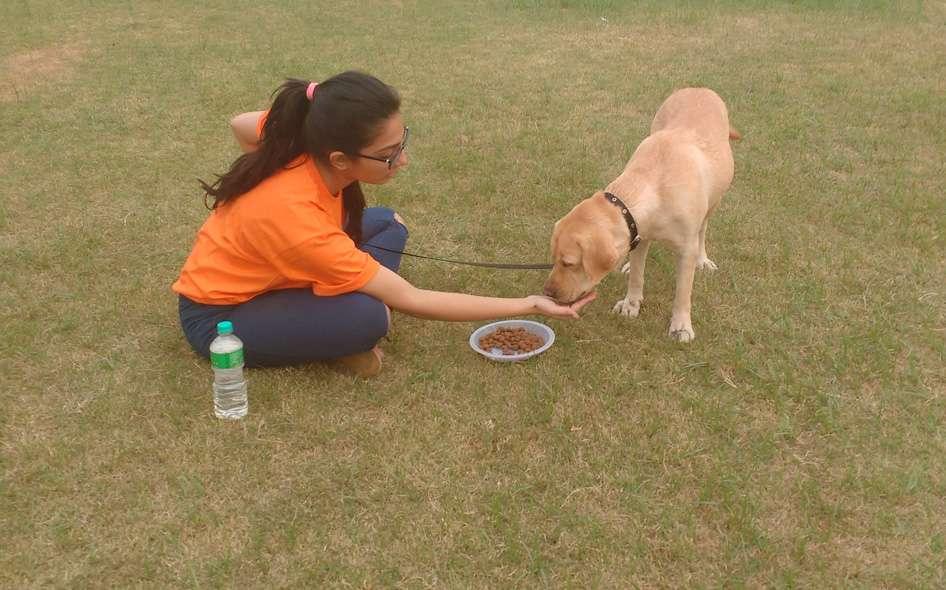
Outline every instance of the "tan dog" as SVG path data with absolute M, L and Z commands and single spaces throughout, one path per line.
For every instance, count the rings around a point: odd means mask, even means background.
M 581 202 L 554 225 L 551 246 L 554 266 L 544 288 L 545 294 L 563 303 L 575 301 L 591 291 L 630 252 L 624 270 L 629 273 L 627 295 L 614 306 L 613 312 L 629 317 L 637 317 L 642 302 L 645 261 L 651 241 L 665 242 L 677 252 L 676 283 L 669 335 L 677 341 L 688 342 L 695 338 L 691 322 L 691 295 L 695 269 L 716 270 L 716 264 L 707 257 L 705 243 L 707 222 L 733 179 L 734 168 L 730 139 L 740 139 L 739 133 L 730 128 L 726 106 L 717 93 L 705 88 L 686 88 L 674 92 L 659 108 L 651 126 L 651 134 L 640 144 L 620 176 L 608 185 L 606 189 Z M 631 235 L 637 229 L 639 244 Z

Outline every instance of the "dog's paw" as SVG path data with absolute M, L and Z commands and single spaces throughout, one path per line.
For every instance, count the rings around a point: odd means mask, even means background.
M 630 269 L 630 262 L 625 262 L 621 269 L 621 272 L 625 274 L 629 273 Z
M 695 339 L 695 333 L 689 321 L 683 322 L 672 320 L 667 334 L 675 341 L 683 343 L 689 342 Z
M 633 318 L 638 316 L 640 311 L 641 300 L 629 300 L 626 296 L 624 299 L 620 300 L 613 306 L 612 311 L 614 313 Z
M 718 269 L 717 264 L 708 258 L 705 257 L 697 261 L 697 268 L 701 270 L 710 271 L 714 271 Z

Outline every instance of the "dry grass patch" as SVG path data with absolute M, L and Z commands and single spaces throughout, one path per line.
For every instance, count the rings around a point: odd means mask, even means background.
M 76 44 L 65 44 L 16 53 L 6 58 L 0 71 L 0 101 L 4 102 L 25 100 L 33 93 L 47 86 L 72 80 L 76 69 L 86 53 L 86 48 Z

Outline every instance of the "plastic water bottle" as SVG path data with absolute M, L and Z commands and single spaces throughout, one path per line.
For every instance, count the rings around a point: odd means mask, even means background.
M 213 389 L 214 397 L 214 413 L 218 418 L 236 420 L 243 418 L 248 412 L 247 384 L 243 374 L 244 360 L 243 342 L 233 333 L 233 324 L 229 321 L 222 321 L 217 324 L 217 335 L 210 345 L 210 354 L 214 375 Z

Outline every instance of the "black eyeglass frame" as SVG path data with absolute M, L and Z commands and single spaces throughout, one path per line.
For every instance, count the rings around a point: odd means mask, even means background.
M 405 126 L 404 131 L 404 135 L 401 143 L 392 155 L 386 158 L 357 153 L 354 155 L 364 158 L 385 163 L 387 164 L 388 169 L 391 169 L 397 161 L 404 150 L 406 149 L 409 137 L 409 127 Z

